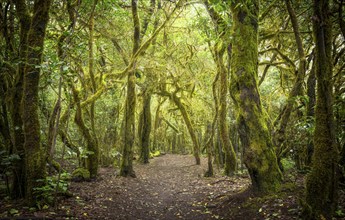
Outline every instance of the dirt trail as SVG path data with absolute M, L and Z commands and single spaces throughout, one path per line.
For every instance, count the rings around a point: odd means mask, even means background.
M 113 169 L 101 169 L 99 180 L 87 183 L 72 183 L 71 189 L 75 196 L 63 202 L 60 208 L 67 210 L 65 215 L 77 217 L 81 219 L 140 219 L 144 220 L 161 219 L 222 219 L 222 216 L 213 213 L 213 209 L 217 207 L 216 201 L 225 196 L 237 192 L 246 187 L 249 183 L 248 179 L 239 177 L 229 178 L 220 176 L 216 178 L 204 178 L 203 175 L 206 169 L 206 162 L 204 159 L 201 166 L 194 165 L 194 158 L 189 155 L 165 155 L 151 160 L 150 164 L 146 165 L 137 164 L 135 167 L 137 178 L 127 178 L 117 177 Z
M 303 176 L 291 173 L 286 173 L 285 181 L 280 191 L 263 197 L 254 196 L 250 190 L 245 190 L 250 182 L 248 177 L 224 177 L 218 174 L 213 178 L 203 178 L 206 168 L 207 161 L 203 157 L 201 166 L 195 165 L 194 158 L 190 155 L 165 155 L 160 157 L 152 159 L 149 165 L 135 164 L 136 178 L 125 178 L 117 176 L 117 172 L 112 168 L 101 168 L 98 179 L 88 182 L 71 182 L 69 189 L 74 195 L 69 198 L 61 198 L 57 210 L 50 206 L 47 206 L 41 210 L 32 209 L 26 206 L 23 201 L 5 201 L 0 199 L 0 219 L 77 219 L 152 220 L 189 219 L 193 220 L 214 219 L 239 220 L 245 219 L 252 220 L 268 219 L 273 220 L 289 220 L 300 219 L 301 209 L 298 205 L 298 201 L 303 195 Z M 341 190 L 339 204 L 343 205 L 345 200 L 345 191 Z

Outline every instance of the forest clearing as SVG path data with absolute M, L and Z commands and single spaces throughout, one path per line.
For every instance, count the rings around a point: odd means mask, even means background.
M 345 218 L 344 192 L 345 184 L 345 0 L 144 0 L 0 0 L 0 218 L 9 219 L 246 219 L 285 219 L 328 220 Z

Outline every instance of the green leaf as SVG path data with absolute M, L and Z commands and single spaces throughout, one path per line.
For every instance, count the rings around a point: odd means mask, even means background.
M 13 208 L 10 210 L 10 214 L 13 215 L 17 214 L 20 212 L 16 209 Z

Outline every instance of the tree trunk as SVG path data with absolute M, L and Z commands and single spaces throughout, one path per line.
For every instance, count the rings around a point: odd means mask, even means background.
M 31 19 L 28 13 L 26 6 L 24 2 L 19 0 L 14 2 L 16 6 L 16 12 L 19 19 L 20 25 L 20 43 L 19 52 L 20 62 L 17 73 L 16 72 L 13 88 L 14 86 L 14 91 L 12 95 L 11 112 L 12 119 L 12 123 L 14 128 L 14 151 L 19 155 L 21 159 L 15 164 L 14 169 L 14 176 L 12 184 L 12 198 L 23 198 L 25 195 L 25 160 L 24 143 L 25 141 L 23 128 L 22 109 L 22 99 L 23 95 L 24 79 L 25 63 L 27 59 L 27 44 L 28 46 L 27 38 L 30 27 Z
M 159 99 L 158 104 L 158 105 L 156 109 L 154 123 L 153 140 L 153 144 L 152 149 L 153 151 L 157 150 L 158 146 L 157 141 L 158 143 L 157 138 L 158 134 L 157 136 L 158 131 L 157 133 L 160 123 L 159 124 L 160 120 L 160 108 L 163 103 Z
M 24 131 L 25 169 L 26 176 L 25 185 L 25 196 L 29 204 L 34 204 L 35 200 L 34 192 L 34 188 L 38 187 L 41 183 L 36 181 L 45 178 L 45 163 L 44 150 L 42 150 L 40 140 L 40 128 L 38 112 L 38 90 L 40 70 L 39 66 L 41 65 L 46 27 L 48 22 L 51 2 L 50 0 L 39 0 L 34 3 L 30 28 L 27 35 L 27 44 L 31 47 L 27 47 L 26 62 L 24 73 L 24 82 L 22 102 L 24 111 L 22 115 Z M 29 19 L 27 7 L 24 0 L 16 0 L 15 3 L 18 16 L 21 19 Z
M 315 54 L 317 86 L 317 96 L 315 112 L 314 150 L 312 161 L 312 169 L 306 180 L 306 205 L 304 210 L 307 219 L 331 219 L 334 212 L 337 206 L 337 173 L 338 153 L 335 138 L 334 122 L 332 104 L 333 100 L 332 93 L 332 25 L 331 15 L 328 0 L 314 0 L 313 32 L 315 43 Z
M 196 136 L 195 131 L 192 124 L 187 111 L 181 101 L 176 95 L 175 93 L 171 95 L 172 99 L 176 105 L 179 109 L 182 115 L 185 122 L 190 135 L 193 143 L 193 154 L 195 158 L 197 166 L 198 165 L 200 165 L 200 146 Z
M 315 58 L 314 61 L 312 65 L 312 68 L 309 74 L 309 76 L 307 82 L 307 93 L 308 99 L 306 117 L 308 118 L 306 119 L 310 127 L 313 126 L 314 122 L 315 111 L 314 111 L 316 99 L 316 93 L 315 95 L 316 88 L 316 84 L 315 65 Z M 312 140 L 310 140 L 306 148 L 305 162 L 305 166 L 311 166 L 312 157 L 313 153 L 314 145 Z M 311 135 L 308 139 L 313 139 L 312 138 Z
M 223 149 L 225 153 L 225 164 L 224 171 L 225 175 L 229 176 L 233 175 L 236 170 L 236 155 L 229 137 L 229 131 L 227 123 L 227 106 L 228 84 L 228 79 L 227 70 L 224 64 L 224 60 L 223 59 L 225 51 L 229 45 L 229 31 L 226 22 L 211 6 L 208 1 L 204 1 L 204 3 L 212 20 L 215 25 L 218 39 L 218 41 L 215 45 L 214 53 L 214 59 L 216 63 L 217 67 L 217 71 L 220 77 L 220 84 L 219 117 L 218 126 L 219 124 L 220 137 Z M 218 108 L 217 101 L 216 103 L 216 108 Z
M 95 103 L 96 99 L 90 103 L 90 120 L 91 128 L 88 128 L 84 125 L 79 125 L 82 130 L 83 134 L 87 141 L 87 149 L 90 153 L 87 158 L 87 167 L 90 173 L 90 178 L 96 178 L 98 173 L 99 157 L 99 149 L 97 136 L 95 130 Z M 89 35 L 88 44 L 89 52 L 88 56 L 89 68 L 89 73 L 91 81 L 91 93 L 94 95 L 97 91 L 97 86 L 95 77 L 94 64 L 94 52 L 93 48 L 94 42 L 94 20 L 95 8 L 99 0 L 94 0 L 89 22 Z M 84 123 L 82 117 L 78 123 Z M 80 111 L 80 116 L 82 113 Z
M 213 156 L 212 153 L 213 143 L 214 129 L 215 119 L 214 122 L 212 124 L 208 122 L 206 127 L 205 134 L 205 142 L 207 154 L 208 162 L 208 168 L 204 175 L 206 177 L 213 177 L 214 175 L 212 161 Z
M 303 94 L 303 85 L 305 76 L 306 68 L 306 59 L 300 34 L 299 27 L 296 14 L 291 4 L 291 0 L 285 0 L 285 2 L 291 21 L 295 37 L 295 39 L 298 51 L 299 59 L 299 65 L 297 75 L 292 90 L 291 90 L 286 104 L 281 115 L 280 122 L 275 132 L 274 137 L 274 142 L 277 148 L 277 153 L 278 163 L 280 166 L 280 159 L 285 155 L 283 155 L 285 151 L 283 146 L 286 139 L 285 135 L 285 131 L 288 124 L 289 120 L 295 101 L 295 97 Z
M 90 177 L 92 178 L 96 178 L 98 173 L 98 166 L 99 148 L 98 148 L 96 139 L 93 134 L 90 128 L 87 127 L 83 119 L 83 115 L 81 103 L 78 91 L 73 87 L 75 86 L 71 85 L 73 94 L 74 100 L 76 104 L 75 122 L 83 135 L 87 143 L 87 162 L 86 166 L 90 173 Z
M 128 76 L 127 92 L 126 105 L 125 113 L 124 134 L 124 140 L 123 155 L 122 159 L 120 175 L 125 177 L 128 176 L 135 177 L 135 173 L 133 169 L 133 151 L 135 136 L 135 107 L 136 103 L 135 84 L 135 74 L 133 70 Z
M 223 56 L 225 48 L 223 48 L 222 51 L 216 51 L 217 68 L 219 72 L 220 78 L 220 99 L 219 118 L 218 122 L 222 146 L 224 150 L 225 154 L 225 161 L 224 174 L 228 176 L 234 175 L 236 168 L 236 155 L 233 148 L 229 135 L 229 130 L 227 124 L 227 103 L 228 85 L 227 72 L 223 62 Z
M 151 95 L 146 89 L 143 94 L 143 103 L 142 120 L 142 124 L 140 135 L 141 153 L 140 158 L 141 162 L 145 163 L 149 163 L 149 157 L 150 151 L 149 146 L 150 142 L 151 124 Z
M 133 169 L 133 151 L 135 136 L 135 119 L 136 97 L 135 87 L 136 85 L 136 74 L 135 76 L 136 68 L 136 62 L 133 62 L 132 70 L 128 73 L 127 82 L 127 91 L 125 112 L 124 141 L 123 154 L 121 167 L 120 174 L 122 176 L 127 176 L 136 177 L 135 173 Z M 133 22 L 134 29 L 133 40 L 133 48 L 132 55 L 134 56 L 137 52 L 140 46 L 140 25 L 138 11 L 138 0 L 132 0 L 131 3 Z
M 261 193 L 266 193 L 270 191 L 274 191 L 279 188 L 282 178 L 274 151 L 266 119 L 262 107 L 257 83 L 258 79 L 258 24 L 259 4 L 258 0 L 247 1 L 241 0 L 231 4 L 231 8 L 233 19 L 233 35 L 231 67 L 232 80 L 231 83 L 231 94 L 235 104 L 237 113 L 237 120 L 241 141 L 244 151 L 244 162 L 249 172 L 254 190 Z

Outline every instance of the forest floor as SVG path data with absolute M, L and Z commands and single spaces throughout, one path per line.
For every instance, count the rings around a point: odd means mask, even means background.
M 20 203 L 10 204 L 0 208 L 0 218 L 8 216 L 10 210 L 18 210 L 13 216 L 34 217 L 38 219 L 140 219 L 144 220 L 163 219 L 292 219 L 299 219 L 300 210 L 298 201 L 302 194 L 302 178 L 295 176 L 286 181 L 281 191 L 273 195 L 262 197 L 255 196 L 248 188 L 250 182 L 249 177 L 245 175 L 232 177 L 225 177 L 218 174 L 212 178 L 203 177 L 206 170 L 207 162 L 203 157 L 201 166 L 194 165 L 194 158 L 189 155 L 173 155 L 169 154 L 152 159 L 148 165 L 135 164 L 136 178 L 125 178 L 117 176 L 117 171 L 112 168 L 101 168 L 99 178 L 89 182 L 71 182 L 69 190 L 73 193 L 72 197 L 60 201 L 57 210 L 50 207 L 40 211 L 31 210 L 24 207 L 20 207 Z

